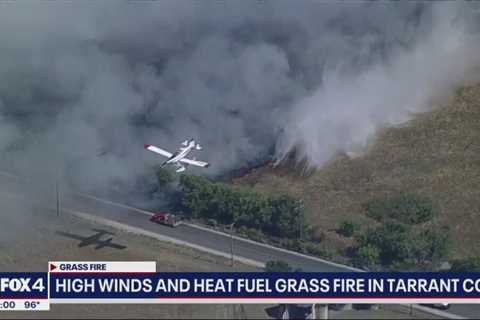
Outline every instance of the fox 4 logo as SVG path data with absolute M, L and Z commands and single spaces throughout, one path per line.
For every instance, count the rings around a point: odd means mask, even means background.
M 33 283 L 31 278 L 26 278 L 20 277 L 22 278 L 0 278 L 0 292 L 10 291 L 13 292 L 30 292 L 33 290 L 41 292 L 45 289 L 42 278 L 36 279 Z M 30 286 L 31 282 L 33 285 Z

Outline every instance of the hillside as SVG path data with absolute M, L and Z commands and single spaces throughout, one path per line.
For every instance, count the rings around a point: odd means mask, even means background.
M 437 217 L 433 222 L 436 228 L 449 228 L 453 243 L 452 258 L 480 255 L 480 248 L 477 244 L 480 238 L 480 84 L 459 89 L 449 103 L 430 112 L 418 115 L 415 119 L 399 127 L 385 129 L 379 133 L 365 154 L 351 159 L 345 155 L 340 155 L 322 168 L 307 176 L 303 176 L 284 166 L 274 167 L 270 165 L 253 170 L 241 177 L 233 179 L 233 183 L 253 186 L 256 190 L 264 192 L 284 192 L 301 197 L 306 201 L 309 222 L 314 226 L 316 235 L 321 235 L 325 244 L 337 249 L 346 249 L 351 240 L 343 238 L 334 231 L 342 221 L 347 219 L 357 221 L 366 226 L 376 223 L 364 214 L 364 204 L 371 200 L 404 191 L 413 192 L 429 198 L 433 201 Z

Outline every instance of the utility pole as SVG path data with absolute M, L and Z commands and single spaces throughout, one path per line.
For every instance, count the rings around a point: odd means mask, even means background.
M 58 163 L 56 164 L 55 175 L 55 181 L 56 199 L 56 214 L 58 218 L 60 215 L 60 205 L 59 190 L 59 186 L 58 169 Z
M 233 243 L 234 240 L 233 235 L 233 227 L 235 223 L 234 221 L 230 226 L 230 232 L 231 240 L 230 245 L 231 259 L 230 263 L 232 268 L 234 265 L 234 260 Z
M 303 200 L 298 200 L 300 201 L 297 208 L 298 210 L 298 220 L 299 236 L 300 240 L 303 240 L 304 238 L 304 207 Z
M 320 319 L 328 319 L 328 304 L 318 304 L 318 316 L 317 314 L 315 315 L 319 317 L 317 318 Z
M 58 177 L 57 177 L 55 182 L 56 188 L 56 210 L 57 218 L 60 214 L 60 210 L 59 195 L 59 190 Z
M 303 212 L 304 211 L 300 212 L 300 240 L 302 241 L 304 237 L 303 227 L 304 229 L 303 222 Z

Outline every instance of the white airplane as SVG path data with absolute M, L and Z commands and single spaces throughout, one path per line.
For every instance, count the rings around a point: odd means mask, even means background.
M 200 150 L 203 148 L 192 138 L 192 139 L 184 141 L 178 151 L 173 154 L 167 151 L 155 146 L 148 144 L 144 145 L 145 149 L 152 151 L 168 158 L 162 165 L 171 164 L 175 165 L 177 168 L 176 172 L 181 172 L 185 171 L 188 165 L 193 165 L 206 168 L 209 167 L 210 164 L 206 162 L 196 160 L 195 158 L 191 159 L 185 158 L 193 149 Z

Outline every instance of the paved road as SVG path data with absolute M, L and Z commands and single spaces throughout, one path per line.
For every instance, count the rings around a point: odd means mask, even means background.
M 148 212 L 106 201 L 100 201 L 89 196 L 75 194 L 63 195 L 61 199 L 63 207 L 92 214 L 128 225 L 174 238 L 230 254 L 231 239 L 229 235 L 218 233 L 185 224 L 175 228 L 155 224 L 149 221 Z M 324 260 L 273 247 L 267 246 L 249 241 L 236 238 L 233 243 L 235 255 L 241 256 L 253 260 L 260 261 L 264 263 L 270 260 L 282 260 L 297 268 L 301 268 L 305 271 L 330 272 L 346 272 L 355 270 L 348 267 L 334 264 Z M 477 318 L 480 314 L 480 305 L 453 305 L 448 312 L 465 317 Z M 11 191 L 19 193 L 25 193 L 24 185 L 10 181 L 8 188 L 5 183 L 0 185 L 1 189 L 7 188 Z
M 448 310 L 449 313 L 460 315 L 467 318 L 478 319 L 480 318 L 480 305 L 478 304 L 453 304 Z
M 60 196 L 61 207 L 87 213 L 131 226 L 160 234 L 199 246 L 230 254 L 231 250 L 231 237 L 227 234 L 189 225 L 181 225 L 175 228 L 153 223 L 148 220 L 152 213 L 84 194 L 64 191 Z M 235 237 L 233 243 L 234 255 L 265 263 L 270 260 L 283 260 L 295 268 L 300 268 L 304 271 L 331 272 L 351 272 L 360 270 L 336 264 L 317 258 L 277 248 L 240 238 Z M 49 190 L 44 186 L 39 186 L 9 173 L 0 171 L 0 191 L 11 192 L 24 195 L 31 200 L 44 202 L 50 206 L 55 206 L 55 187 L 51 185 Z
M 173 228 L 150 222 L 148 212 L 143 212 L 137 209 L 98 200 L 88 196 L 77 195 L 62 199 L 63 206 L 67 207 L 74 210 L 91 213 L 104 218 L 161 234 L 201 246 L 230 254 L 231 250 L 231 237 L 227 234 L 204 229 L 188 225 L 183 225 Z M 342 272 L 355 271 L 355 269 L 338 265 L 316 258 L 303 255 L 256 243 L 235 237 L 233 244 L 234 254 L 248 259 L 255 260 L 265 263 L 270 260 L 281 260 L 286 262 L 296 268 L 300 268 L 305 271 L 332 272 Z
M 74 210 L 82 211 L 95 214 L 97 216 L 122 223 L 149 231 L 157 233 L 219 251 L 226 253 L 230 253 L 231 239 L 229 235 L 189 225 L 183 225 L 173 228 L 153 223 L 148 220 L 151 213 L 124 205 L 86 195 L 77 195 L 63 198 L 63 205 Z M 262 262 L 264 263 L 270 260 L 282 260 L 288 263 L 295 268 L 301 268 L 305 271 L 328 272 L 347 272 L 358 271 L 358 269 L 351 268 L 326 261 L 320 259 L 273 247 L 264 245 L 236 237 L 233 244 L 235 255 Z M 480 310 L 480 305 L 452 305 L 451 309 L 447 312 L 466 317 L 477 318 Z

